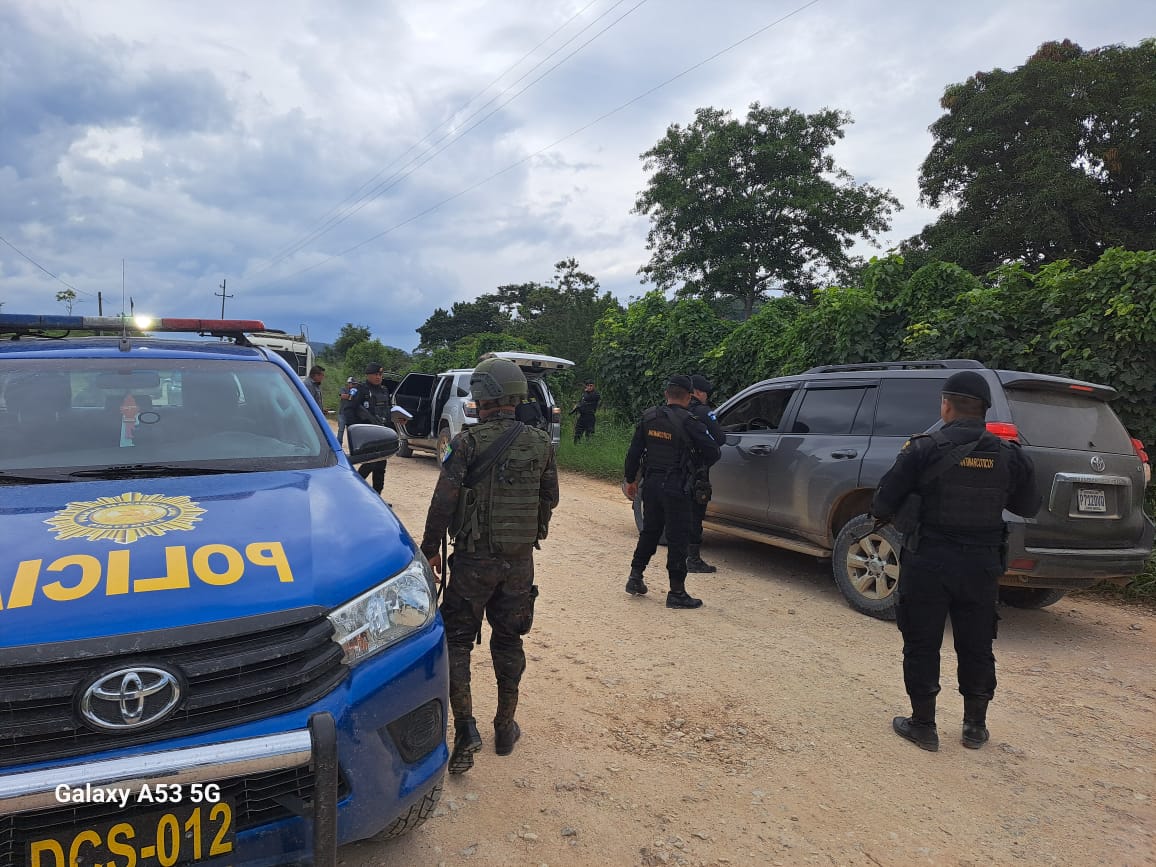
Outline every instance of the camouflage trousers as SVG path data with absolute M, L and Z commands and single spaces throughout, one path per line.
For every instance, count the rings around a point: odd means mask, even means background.
M 490 651 L 497 683 L 498 703 L 494 724 L 503 724 L 512 720 L 517 706 L 520 680 L 527 664 L 521 639 L 531 628 L 537 588 L 533 584 L 533 557 L 508 558 L 498 555 L 455 552 L 451 572 L 440 608 L 446 632 L 450 673 L 450 703 L 455 720 L 474 716 L 472 703 L 470 657 L 474 643 L 481 630 L 483 614 L 491 626 Z

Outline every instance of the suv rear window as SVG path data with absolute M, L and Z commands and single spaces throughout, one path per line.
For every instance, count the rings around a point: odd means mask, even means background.
M 1006 393 L 1011 408 L 1012 420 L 1016 425 L 1024 442 L 1034 446 L 1128 454 L 1134 451 L 1128 433 L 1112 409 L 1103 401 L 1067 393 L 1038 390 L 1008 389 Z

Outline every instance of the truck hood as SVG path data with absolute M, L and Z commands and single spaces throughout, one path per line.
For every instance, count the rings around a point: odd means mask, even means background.
M 0 561 L 0 647 L 99 637 L 211 622 L 307 606 L 335 607 L 367 590 L 409 565 L 417 548 L 394 514 L 350 468 L 337 466 L 317 470 L 6 486 L 0 516 L 5 536 Z M 378 515 L 378 520 L 351 527 L 342 519 L 347 515 Z

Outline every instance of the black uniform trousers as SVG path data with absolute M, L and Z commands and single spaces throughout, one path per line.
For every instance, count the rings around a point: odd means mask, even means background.
M 684 477 L 676 472 L 668 476 L 659 474 L 647 475 L 641 487 L 643 502 L 643 525 L 631 563 L 631 568 L 644 569 L 656 552 L 665 529 L 667 543 L 667 566 L 671 590 L 680 591 L 685 590 L 687 548 L 692 520 L 692 496 L 685 489 Z
M 574 442 L 578 442 L 582 436 L 592 437 L 595 431 L 595 427 L 596 417 L 594 413 L 579 413 L 574 434 Z
M 912 699 L 933 698 L 940 690 L 940 653 L 947 616 L 951 618 L 958 667 L 957 672 L 959 692 L 965 697 L 992 699 L 996 686 L 995 658 L 991 646 L 997 633 L 998 581 L 1002 571 L 999 547 L 970 547 L 943 541 L 922 539 L 917 553 L 903 549 L 898 587 L 897 624 L 903 636 L 903 672 L 906 691 Z
M 692 499 L 691 507 L 692 511 L 688 540 L 690 545 L 701 545 L 703 537 L 703 521 L 705 517 L 707 509 L 707 503 L 699 503 Z
M 363 479 L 367 479 L 372 472 L 372 487 L 379 494 L 383 492 L 384 486 L 384 479 L 387 461 L 382 460 L 370 463 L 363 463 L 358 466 L 358 471 Z

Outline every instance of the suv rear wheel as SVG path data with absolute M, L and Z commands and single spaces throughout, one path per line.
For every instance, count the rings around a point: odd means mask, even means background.
M 1000 601 L 1009 606 L 1024 609 L 1040 609 L 1056 603 L 1066 595 L 1066 591 L 1046 588 L 1000 587 L 999 594 Z
M 832 555 L 832 569 L 836 583 L 849 604 L 859 612 L 890 621 L 895 619 L 896 591 L 899 579 L 899 554 L 902 541 L 901 535 L 888 525 L 874 532 L 874 518 L 862 513 L 848 521 L 838 533 Z

